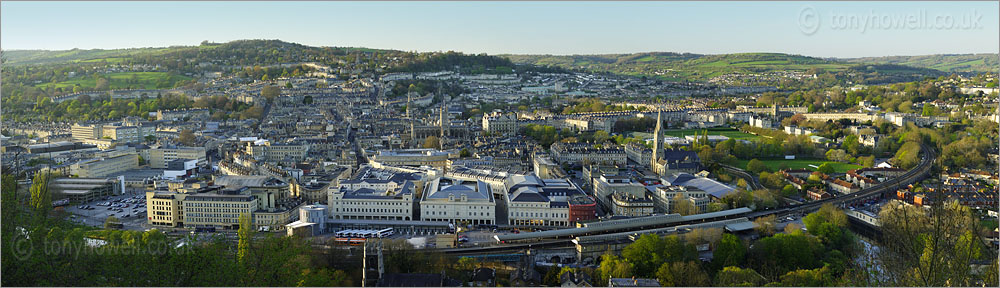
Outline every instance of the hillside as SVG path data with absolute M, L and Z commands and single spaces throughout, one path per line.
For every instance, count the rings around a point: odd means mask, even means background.
M 951 54 L 931 55 L 909 56 L 894 56 L 841 59 L 844 61 L 854 63 L 869 63 L 892 64 L 933 69 L 946 72 L 996 72 L 1000 67 L 1000 55 L 984 53 L 985 54 Z
M 517 64 L 529 64 L 545 66 L 551 66 L 588 71 L 613 73 L 640 76 L 655 76 L 665 80 L 684 81 L 704 81 L 714 77 L 734 73 L 763 73 L 779 71 L 794 71 L 805 72 L 815 68 L 819 71 L 841 71 L 849 67 L 849 63 L 804 56 L 775 53 L 746 53 L 710 55 L 679 53 L 652 52 L 648 53 L 598 55 L 578 55 L 564 56 L 542 55 L 502 55 Z
M 6 64 L 17 65 L 46 64 L 73 62 L 78 62 L 97 59 L 117 59 L 120 57 L 166 50 L 171 48 L 133 48 L 131 49 L 117 49 L 107 50 L 99 49 L 83 50 L 79 49 L 65 50 L 7 50 L 3 51 L 3 57 L 7 60 Z

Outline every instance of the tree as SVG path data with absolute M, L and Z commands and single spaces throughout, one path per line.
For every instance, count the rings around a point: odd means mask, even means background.
M 994 261 L 997 257 L 996 249 L 986 249 L 987 245 L 977 233 L 983 230 L 979 219 L 973 215 L 969 207 L 961 205 L 956 201 L 938 202 L 926 209 L 909 205 L 894 200 L 882 207 L 879 217 L 884 239 L 894 239 L 880 244 L 880 250 L 873 256 L 881 265 L 878 270 L 862 266 L 854 268 L 864 272 L 854 278 L 858 285 L 897 286 L 974 286 L 977 281 L 996 277 L 973 271 L 968 263 L 985 260 Z M 997 273 L 993 270 L 986 273 Z
M 723 269 L 716 274 L 715 286 L 744 287 L 760 286 L 767 280 L 753 269 L 728 266 Z
M 281 92 L 281 88 L 277 86 L 272 85 L 268 85 L 264 87 L 263 87 L 261 91 L 261 96 L 265 98 L 268 102 L 271 102 L 279 96 Z
M 824 174 L 831 174 L 835 172 L 835 171 L 832 165 L 828 162 L 824 162 L 824 163 L 819 166 L 818 165 L 817 171 Z
M 623 249 L 622 256 L 626 261 L 632 265 L 634 274 L 641 277 L 647 277 L 651 276 L 655 273 L 657 268 L 665 262 L 669 262 L 693 260 L 697 260 L 697 252 L 694 246 L 684 242 L 676 235 L 672 235 L 661 237 L 655 234 L 644 234 L 637 240 Z
M 431 135 L 433 136 L 430 136 L 426 137 L 422 147 L 425 148 L 431 148 L 436 149 L 440 147 L 440 141 L 438 137 Z
M 304 97 L 302 103 L 306 105 L 310 105 L 313 104 L 313 97 L 310 95 L 308 95 Z
M 593 134 L 594 142 L 599 143 L 603 143 L 608 142 L 606 141 L 611 138 L 607 131 L 599 130 Z
M 120 224 L 120 220 L 116 217 L 114 216 L 111 216 L 107 217 L 104 223 L 104 228 L 107 229 L 111 229 L 115 227 L 113 226 Z
M 51 209 L 52 202 L 49 187 L 50 174 L 46 173 L 36 173 L 30 188 L 30 206 L 34 211 L 35 215 L 41 219 L 44 219 L 48 214 Z
M 184 129 L 179 132 L 178 142 L 186 146 L 193 146 L 195 145 L 196 137 L 191 129 Z
M 708 274 L 694 261 L 687 261 L 685 262 L 670 262 L 662 264 L 656 271 L 656 276 L 661 285 L 669 287 L 671 286 L 684 287 L 705 287 L 711 284 Z
M 549 267 L 547 271 L 543 277 L 543 281 L 542 282 L 545 286 L 550 287 L 555 287 L 560 285 L 560 280 L 559 278 L 560 270 L 558 266 Z M 465 259 L 471 259 L 469 258 L 462 258 Z
M 678 194 L 673 197 L 672 201 L 672 210 L 671 212 L 680 214 L 684 216 L 697 214 L 699 213 L 698 208 L 685 197 L 680 194 Z
M 918 164 L 920 160 L 919 156 L 920 148 L 920 144 L 916 142 L 908 141 L 902 145 L 895 155 L 893 159 L 893 163 L 899 168 L 908 170 L 914 167 Z
M 843 162 L 847 160 L 848 157 L 847 152 L 841 149 L 831 149 L 826 152 L 826 157 L 827 159 L 832 161 Z
M 247 264 L 255 231 L 250 214 L 243 213 L 238 217 L 239 224 L 239 228 L 237 232 L 238 238 L 238 243 L 237 260 L 242 266 Z
M 255 105 L 245 110 L 240 114 L 240 118 L 241 120 L 250 119 L 260 119 L 263 115 L 263 107 L 259 105 Z
M 762 238 L 749 248 L 748 257 L 750 266 L 769 279 L 776 279 L 781 275 L 796 269 L 811 269 L 820 267 L 819 258 L 825 250 L 823 246 L 816 237 L 800 234 L 775 234 L 774 236 Z
M 333 270 L 332 273 L 329 269 L 323 268 L 318 270 L 310 269 L 305 269 L 301 274 L 301 278 L 296 286 L 301 287 L 331 287 L 338 286 L 343 287 L 352 286 L 349 275 L 347 275 L 344 271 L 338 270 Z
M 875 166 L 875 157 L 873 156 L 860 156 L 857 158 L 857 162 L 862 165 L 861 166 L 869 168 Z
M 607 283 L 612 278 L 627 278 L 632 276 L 632 265 L 624 260 L 611 254 L 605 254 L 601 257 L 601 261 L 597 271 L 598 279 L 598 283 Z
M 847 248 L 853 241 L 851 234 L 846 229 L 848 223 L 846 213 L 830 204 L 824 204 L 818 211 L 811 213 L 803 218 L 803 223 L 810 234 L 818 236 L 823 243 L 834 249 L 842 249 Z
M 786 197 L 790 197 L 798 194 L 799 190 L 789 183 L 782 188 L 781 193 L 782 195 Z
M 843 141 L 843 147 L 851 154 L 855 155 L 859 154 L 859 150 L 861 146 L 859 140 L 859 136 L 851 134 L 846 136 Z
M 776 226 L 776 216 L 772 215 L 767 215 L 769 216 L 759 217 L 754 220 L 757 232 L 763 236 L 769 236 L 775 234 Z
M 99 77 L 101 78 L 97 78 L 95 88 L 95 90 L 107 90 L 111 87 L 110 86 L 109 80 L 103 77 Z
M 715 249 L 713 253 L 712 265 L 718 268 L 729 266 L 737 266 L 742 264 L 745 258 L 746 253 L 746 249 L 742 241 L 736 236 L 728 233 L 723 235 L 722 237 L 715 245 Z
M 747 165 L 747 170 L 756 174 L 757 173 L 768 170 L 767 166 L 761 161 L 755 158 L 749 161 Z
M 3 233 L 0 239 L 11 239 L 13 231 L 17 224 L 18 213 L 21 206 L 17 199 L 17 182 L 14 176 L 10 174 L 3 174 L 0 183 L 0 194 L 2 194 L 0 213 L 3 213 L 0 217 L 1 224 L 0 225 L 0 229 L 2 229 Z
M 471 152 L 466 148 L 463 148 L 460 152 L 460 157 L 464 158 L 465 157 L 469 157 L 471 156 Z
M 781 276 L 780 285 L 788 287 L 812 287 L 833 286 L 832 283 L 833 277 L 829 268 L 824 266 L 824 267 L 816 269 L 802 269 L 789 272 Z
M 747 182 L 742 178 L 741 178 L 737 180 L 737 187 L 739 187 L 745 189 L 749 189 Z

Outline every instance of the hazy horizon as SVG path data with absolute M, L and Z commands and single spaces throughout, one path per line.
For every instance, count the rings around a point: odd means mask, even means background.
M 519 53 L 485 53 L 493 56 L 512 55 L 567 56 L 615 55 L 624 55 L 648 53 L 665 53 L 715 55 L 738 54 L 761 53 L 774 53 L 792 55 L 796 55 L 818 58 L 850 59 L 855 58 L 890 57 L 901 56 L 926 56 L 951 55 L 1000 54 L 996 52 L 947 53 L 929 54 L 899 55 L 885 55 L 869 56 L 847 57 L 832 57 L 779 52 L 761 51 L 753 51 L 722 53 L 708 53 L 686 52 L 664 51 L 639 51 L 635 52 L 606 53 L 584 54 L 541 54 Z M 201 42 L 191 45 L 177 44 L 168 46 L 144 47 L 98 48 L 94 48 L 88 49 L 82 48 L 60 49 L 56 50 L 48 49 L 3 49 L 3 51 L 52 51 L 91 50 L 114 50 L 137 49 L 154 49 L 176 47 L 192 47 L 199 46 Z M 287 41 L 280 39 L 235 39 L 230 41 L 220 42 L 208 40 L 214 44 L 223 44 L 234 41 L 257 40 L 276 40 L 295 44 L 299 44 L 311 47 L 350 48 L 403 51 L 413 51 L 400 49 L 350 46 L 319 46 L 309 45 Z M 481 54 L 479 53 L 449 50 L 439 50 L 437 51 L 415 51 L 421 53 L 444 52 L 452 51 L 470 54 Z
M 245 39 L 274 39 L 316 47 L 351 47 L 420 52 L 453 51 L 470 54 L 551 55 L 591 55 L 660 52 L 707 54 L 758 53 L 781 53 L 823 58 L 846 58 L 956 54 L 996 54 L 1000 51 L 1000 24 L 997 2 L 617 2 L 363 2 L 243 2 L 235 6 L 230 2 L 1 2 L 0 41 L 4 50 L 43 50 L 156 48 L 174 46 L 196 46 L 203 40 L 219 43 Z

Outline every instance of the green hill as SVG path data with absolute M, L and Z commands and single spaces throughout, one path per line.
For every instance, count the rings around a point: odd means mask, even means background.
M 983 54 L 947 54 L 931 55 L 909 56 L 896 56 L 853 58 L 842 60 L 853 63 L 868 63 L 891 64 L 933 69 L 946 72 L 997 72 L 1000 67 L 1000 55 L 985 53 Z
M 827 60 L 813 57 L 775 53 L 746 53 L 711 55 L 683 53 L 651 52 L 649 53 L 557 56 L 551 55 L 502 55 L 517 64 L 528 64 L 544 66 L 551 66 L 597 72 L 609 72 L 617 74 L 660 77 L 666 80 L 689 81 L 703 81 L 721 75 L 732 73 L 762 73 L 776 71 L 799 71 L 804 72 L 814 68 L 820 71 L 842 71 L 852 64 L 839 61 Z

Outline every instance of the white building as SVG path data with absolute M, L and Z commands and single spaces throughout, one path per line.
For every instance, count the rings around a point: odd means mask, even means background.
M 496 223 L 496 203 L 490 185 L 482 181 L 466 181 L 443 177 L 428 181 L 420 203 L 420 220 L 425 221 L 445 221 L 457 224 L 470 224 L 475 225 Z
M 417 187 L 422 184 L 422 176 L 417 173 L 409 173 L 369 167 L 362 167 L 354 178 L 341 181 L 338 189 L 330 191 L 328 198 L 330 216 L 336 219 L 393 220 L 399 220 L 408 221 L 413 220 L 415 201 L 414 197 Z
M 482 119 L 483 130 L 492 134 L 509 135 L 515 135 L 519 129 L 517 116 L 516 113 L 510 112 L 492 112 L 494 113 L 485 114 Z

